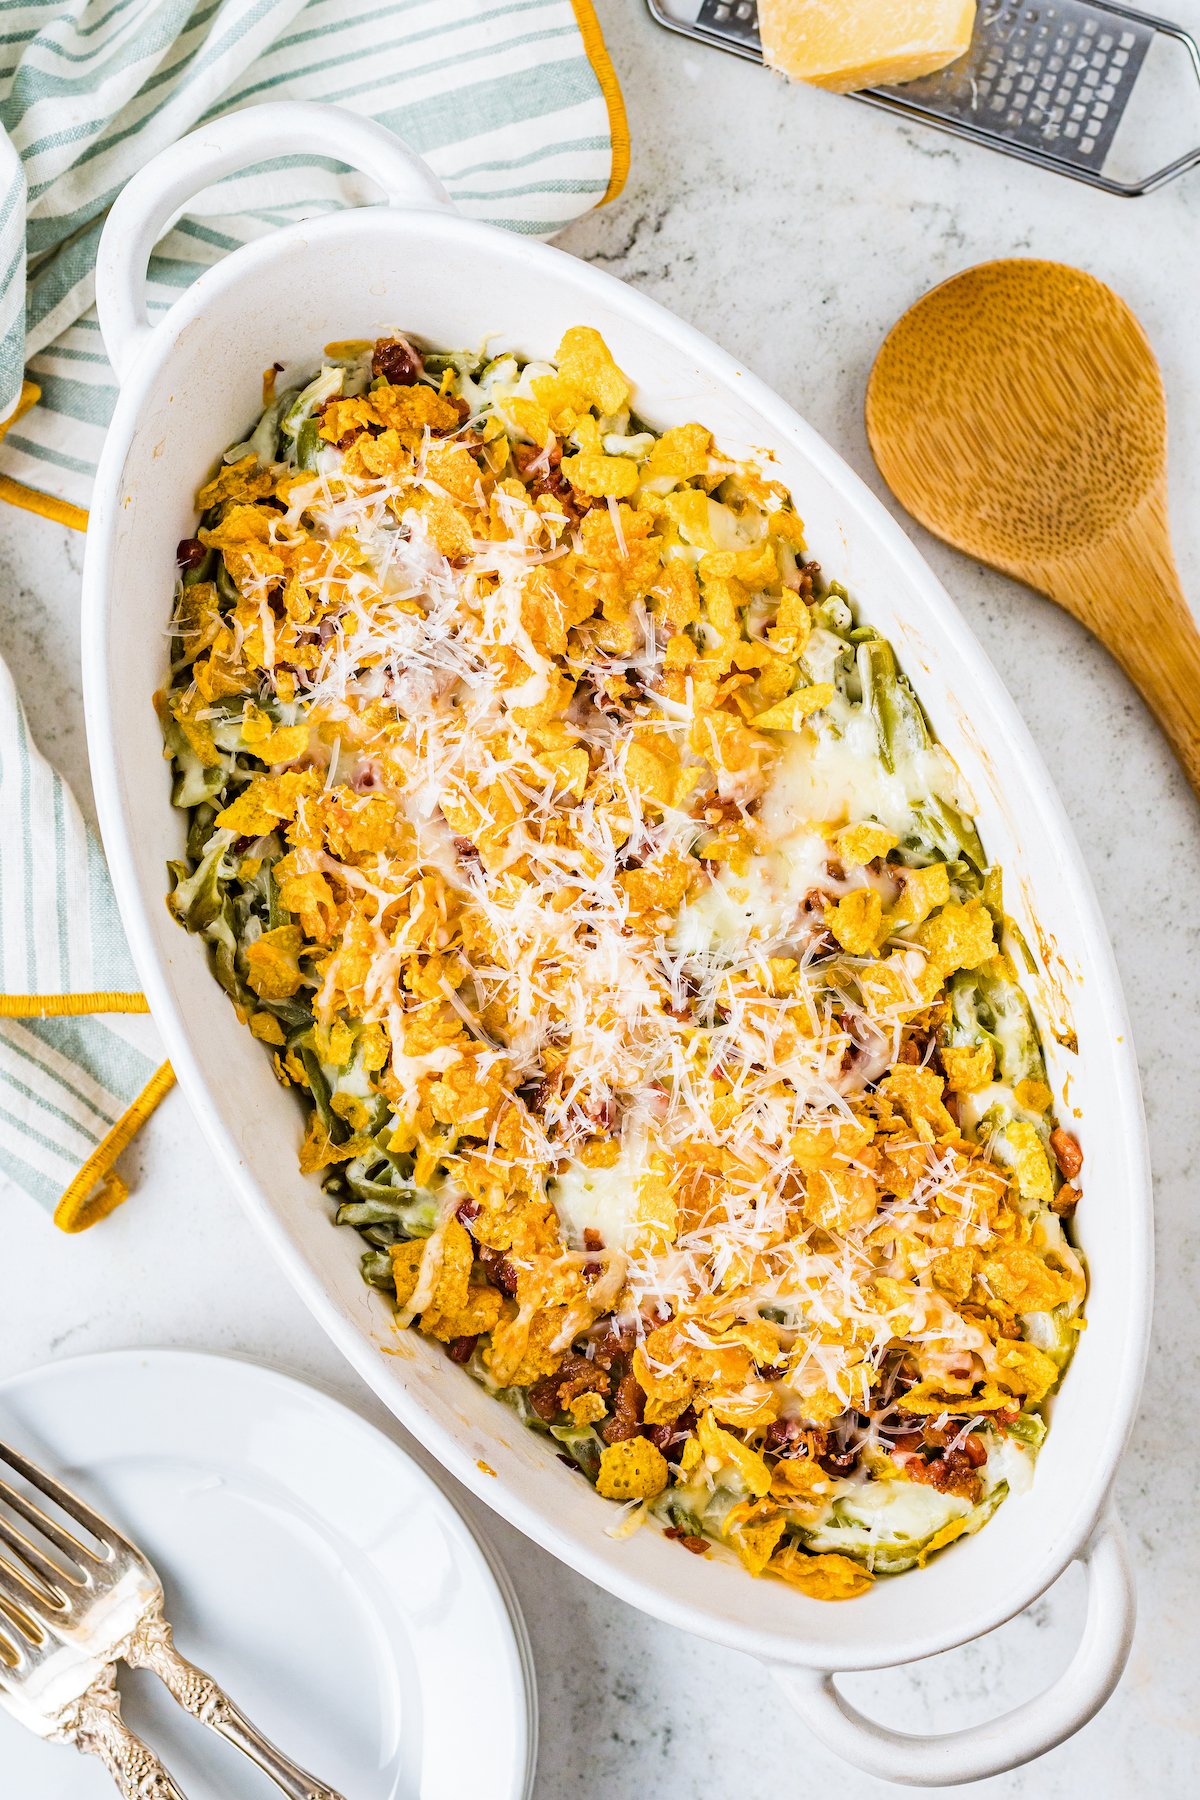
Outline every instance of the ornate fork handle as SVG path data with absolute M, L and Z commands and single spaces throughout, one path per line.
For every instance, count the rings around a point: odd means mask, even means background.
M 184 1710 L 229 1741 L 255 1762 L 290 1800 L 343 1800 L 342 1796 L 288 1759 L 257 1730 L 211 1676 L 185 1659 L 174 1645 L 172 1629 L 157 1607 L 145 1616 L 122 1653 L 126 1662 L 157 1674 Z M 158 1800 L 157 1790 L 148 1789 L 145 1800 Z
M 102 1760 L 124 1800 L 186 1800 L 184 1795 L 152 1750 L 129 1729 L 121 1715 L 115 1666 L 109 1665 L 78 1702 L 55 1736 Z

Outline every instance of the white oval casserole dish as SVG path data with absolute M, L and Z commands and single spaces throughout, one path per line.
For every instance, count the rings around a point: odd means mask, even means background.
M 1046 771 L 1004 689 L 937 580 L 893 520 L 842 460 L 780 400 L 707 340 L 613 278 L 553 248 L 456 216 L 426 168 L 384 131 L 331 108 L 286 104 L 247 109 L 194 133 L 139 173 L 114 207 L 102 241 L 97 283 L 101 330 L 123 386 L 98 476 L 84 575 L 84 661 L 89 741 L 103 835 L 134 957 L 179 1080 L 246 1206 L 319 1320 L 396 1416 L 466 1485 L 554 1555 L 658 1618 L 765 1659 L 823 1741 L 875 1775 L 912 1784 L 964 1781 L 1010 1767 L 1064 1739 L 1102 1704 L 1122 1672 L 1133 1625 L 1133 1588 L 1107 1493 L 1135 1411 L 1149 1331 L 1152 1227 L 1148 1159 L 1136 1068 L 1112 957 L 1084 866 Z M 1028 985 L 1043 1030 L 1061 1114 L 1078 1129 L 1088 1163 L 1077 1234 L 1090 1266 L 1089 1324 L 1056 1401 L 1031 1492 L 1008 1500 L 978 1535 L 846 1605 L 822 1604 L 716 1556 L 700 1562 L 650 1529 L 622 1542 L 606 1537 L 612 1509 L 509 1412 L 416 1332 L 396 1333 L 385 1301 L 360 1281 L 358 1235 L 334 1230 L 319 1185 L 295 1166 L 301 1116 L 212 976 L 203 946 L 173 923 L 164 904 L 167 860 L 182 854 L 184 819 L 173 809 L 152 694 L 165 683 L 176 543 L 195 531 L 194 495 L 218 454 L 259 413 L 263 370 L 276 358 L 300 372 L 315 365 L 326 341 L 375 337 L 400 327 L 441 346 L 476 346 L 490 335 L 530 356 L 550 356 L 568 325 L 596 325 L 635 384 L 639 411 L 658 428 L 698 418 L 729 453 L 768 456 L 805 518 L 811 551 L 889 638 L 974 796 L 983 843 L 1004 869 L 1006 905 L 1040 961 Z M 1003 1719 L 932 1739 L 887 1730 L 861 1717 L 833 1686 L 832 1672 L 886 1667 L 959 1645 L 1018 1613 L 1078 1557 L 1089 1567 L 1089 1613 L 1078 1655 L 1056 1685 Z M 254 242 L 205 272 L 151 328 L 142 293 L 148 253 L 170 219 L 206 182 L 269 157 L 316 149 L 360 167 L 383 187 L 390 204 L 331 215 Z

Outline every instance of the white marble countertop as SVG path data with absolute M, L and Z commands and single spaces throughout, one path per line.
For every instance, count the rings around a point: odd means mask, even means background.
M 1178 558 L 1187 588 L 1200 594 L 1200 531 L 1187 500 L 1200 482 L 1200 332 L 1200 172 L 1142 201 L 1117 201 L 839 99 L 789 88 L 756 68 L 658 31 L 635 0 L 601 0 L 602 17 L 630 110 L 635 162 L 624 198 L 567 233 L 564 244 L 652 294 L 736 353 L 806 415 L 881 493 L 860 422 L 865 375 L 885 330 L 926 287 L 977 261 L 1014 252 L 1071 260 L 1110 281 L 1134 306 L 1160 355 L 1171 402 L 1172 489 Z M 981 1785 L 980 1795 L 1059 1800 L 1193 1792 L 1200 1777 L 1200 1542 L 1193 1496 L 1200 1459 L 1200 1276 L 1192 1218 L 1200 1143 L 1200 813 L 1143 706 L 1105 655 L 1065 614 L 915 533 L 1014 693 L 1073 816 L 1116 946 L 1142 1065 L 1157 1184 L 1158 1300 L 1146 1400 L 1117 1486 L 1138 1569 L 1142 1613 L 1130 1667 L 1114 1700 L 1077 1738 L 1028 1770 Z M 396 1432 L 302 1307 L 239 1212 L 178 1092 L 166 1101 L 127 1159 L 136 1193 L 110 1223 L 81 1239 L 62 1238 L 33 1204 L 7 1199 L 0 1243 L 0 1374 L 89 1349 L 158 1343 L 239 1350 L 319 1380 Z M 813 1742 L 755 1663 L 650 1621 L 568 1572 L 460 1493 L 502 1553 L 518 1589 L 534 1642 L 543 1717 L 537 1800 L 580 1792 L 606 1800 L 713 1793 L 883 1795 L 884 1785 L 847 1771 Z M 2 643 L 39 741 L 90 808 L 79 694 L 78 539 L 39 519 L 0 509 Z M 1076 1569 L 1026 1614 L 983 1641 L 904 1673 L 852 1678 L 846 1690 L 890 1723 L 941 1730 L 991 1715 L 1036 1691 L 1065 1666 L 1082 1626 L 1082 1582 Z M 1181 22 L 1200 27 L 1200 0 L 1174 0 Z

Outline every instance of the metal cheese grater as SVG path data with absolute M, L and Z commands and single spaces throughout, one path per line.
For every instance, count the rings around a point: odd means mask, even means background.
M 966 54 L 941 72 L 901 85 L 864 90 L 853 97 L 1123 196 L 1143 195 L 1200 162 L 1200 145 L 1163 154 L 1163 128 L 1180 126 L 1184 81 L 1190 99 L 1200 92 L 1200 52 L 1192 35 L 1172 23 L 1119 6 L 1078 0 L 981 0 L 972 44 Z M 669 29 L 762 62 L 755 0 L 646 0 L 653 17 Z M 1129 165 L 1130 149 L 1150 159 L 1148 175 Z M 1122 157 L 1113 156 L 1119 133 L 1127 140 Z M 1130 110 L 1139 78 L 1138 106 Z M 1131 172 L 1123 178 L 1118 165 L 1124 162 Z M 1142 117 L 1134 130 L 1132 113 Z

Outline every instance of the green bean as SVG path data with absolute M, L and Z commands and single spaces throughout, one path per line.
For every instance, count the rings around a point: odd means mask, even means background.
M 858 644 L 857 659 L 865 705 L 875 720 L 881 759 L 889 774 L 912 753 L 929 747 L 930 736 L 921 708 L 906 680 L 898 671 L 891 645 L 876 637 Z
M 550 1435 L 561 1444 L 565 1453 L 575 1462 L 590 1481 L 594 1483 L 599 1472 L 603 1443 L 590 1426 L 558 1425 L 550 1427 Z
M 353 1192 L 364 1197 L 342 1204 L 339 1208 L 336 1222 L 360 1229 L 386 1223 L 399 1228 L 407 1236 L 429 1236 L 437 1223 L 437 1204 L 433 1195 L 422 1189 L 389 1189 L 382 1183 L 368 1181 L 347 1174 L 347 1183 Z
M 203 932 L 218 916 L 222 902 L 220 867 L 224 853 L 234 835 L 228 831 L 216 831 L 213 835 L 202 859 L 194 870 L 189 872 L 185 863 L 173 862 L 168 866 L 175 879 L 175 887 L 168 899 L 172 912 L 192 932 Z
M 331 1106 L 331 1090 L 316 1052 L 308 1045 L 300 1047 L 300 1056 L 316 1108 L 327 1136 L 334 1143 L 344 1142 L 349 1133 L 349 1126 L 333 1112 Z
M 217 554 L 213 547 L 207 547 L 199 563 L 184 570 L 181 577 L 181 585 L 186 588 L 202 582 L 212 581 Z
M 300 390 L 279 420 L 279 438 L 281 450 L 294 443 L 303 424 L 319 406 L 343 392 L 346 371 L 342 367 L 325 365 L 313 380 Z
M 369 1285 L 394 1294 L 395 1282 L 391 1255 L 385 1250 L 373 1249 L 368 1251 L 362 1256 L 360 1264 L 362 1277 Z
M 222 611 L 237 605 L 241 598 L 240 590 L 234 582 L 222 556 L 217 565 L 215 582 Z
M 295 463 L 302 470 L 314 470 L 317 466 L 317 460 L 321 445 L 318 421 L 309 417 L 300 427 L 296 440 Z

